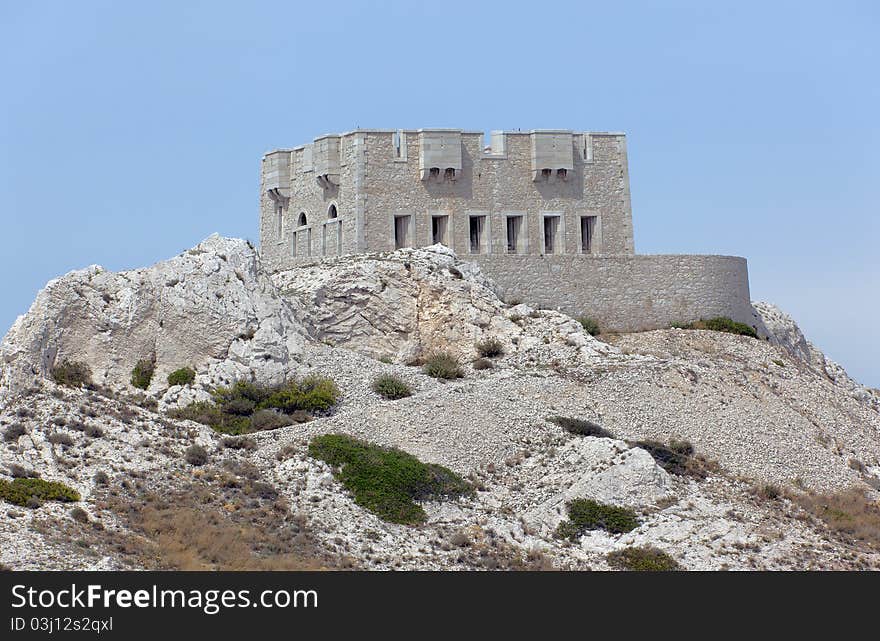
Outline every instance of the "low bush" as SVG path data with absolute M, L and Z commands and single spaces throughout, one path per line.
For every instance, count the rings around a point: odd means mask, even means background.
M 701 320 L 685 324 L 674 324 L 673 328 L 694 330 L 698 329 L 715 331 L 747 336 L 757 339 L 758 337 L 755 329 L 743 323 L 736 322 L 726 317 L 717 317 L 706 320 Z
M 496 338 L 491 338 L 481 341 L 476 344 L 476 349 L 479 355 L 484 358 L 491 358 L 503 355 L 504 353 L 504 348 L 502 342 Z
M 200 466 L 206 464 L 209 458 L 206 449 L 199 445 L 192 445 L 186 449 L 184 455 L 185 461 L 194 466 Z
M 487 358 L 479 358 L 474 361 L 472 365 L 475 370 L 482 370 L 495 368 L 493 362 Z
M 94 438 L 99 438 L 103 437 L 104 433 L 101 427 L 93 424 L 88 424 L 84 427 L 83 432 L 87 437 Z
M 167 380 L 169 386 L 184 385 L 191 385 L 195 380 L 196 373 L 191 367 L 183 367 L 172 372 L 168 375 Z
M 102 471 L 97 471 L 93 477 L 93 482 L 97 485 L 105 486 L 109 484 L 109 477 L 106 472 Z
M 5 442 L 13 442 L 26 433 L 26 428 L 21 422 L 15 422 L 5 429 L 3 437 Z
M 37 478 L 16 478 L 12 482 L 0 479 L 0 499 L 13 504 L 24 507 L 37 507 L 44 501 L 75 502 L 80 500 L 80 496 L 77 491 L 59 482 L 47 481 Z
M 862 542 L 880 551 L 880 503 L 868 496 L 861 489 L 853 487 L 836 493 L 812 493 L 798 494 L 790 497 L 804 509 L 823 521 L 831 530 L 849 539 Z
M 425 464 L 412 455 L 398 449 L 382 447 L 341 434 L 328 434 L 312 438 L 307 452 L 314 458 L 325 461 L 333 467 L 334 476 L 352 493 L 357 504 L 371 511 L 386 521 L 404 524 L 417 524 L 427 520 L 423 508 L 415 501 L 434 500 L 471 494 L 473 490 L 472 485 L 447 468 L 436 464 Z
M 221 443 L 224 448 L 239 450 L 254 450 L 257 446 L 255 442 L 250 438 L 238 437 L 227 437 L 222 440 Z
M 68 434 L 61 432 L 54 432 L 48 436 L 47 440 L 52 444 L 57 445 L 71 446 L 74 442 L 72 437 Z
M 674 571 L 682 569 L 678 563 L 668 554 L 653 546 L 627 547 L 621 550 L 613 551 L 605 556 L 610 566 L 624 570 L 633 571 Z
M 577 319 L 582 326 L 585 331 L 592 336 L 599 335 L 601 330 L 597 322 L 593 319 L 589 317 L 584 316 Z
M 693 445 L 689 442 L 672 440 L 669 445 L 653 440 L 631 442 L 631 445 L 643 448 L 652 456 L 657 463 L 669 473 L 679 476 L 689 476 L 699 479 L 705 479 L 709 472 L 718 470 L 718 465 L 695 453 Z
M 276 386 L 267 386 L 240 380 L 231 386 L 217 388 L 213 394 L 213 402 L 201 401 L 168 412 L 174 418 L 192 420 L 209 426 L 221 433 L 236 435 L 282 427 L 310 420 L 313 413 L 326 412 L 337 403 L 339 392 L 335 384 L 331 379 L 311 375 L 299 381 L 290 381 Z
M 151 359 L 145 359 L 137 362 L 131 373 L 130 383 L 135 387 L 144 390 L 148 388 L 153 376 L 155 369 L 155 362 Z
M 8 465 L 8 474 L 14 478 L 39 478 L 39 474 L 34 470 L 26 468 L 18 464 L 12 464 Z
M 569 433 L 582 436 L 590 436 L 606 438 L 614 438 L 614 434 L 595 423 L 587 420 L 558 416 L 550 416 L 547 420 L 560 426 Z
M 58 384 L 71 387 L 92 386 L 92 374 L 90 368 L 84 363 L 65 359 L 60 363 L 51 368 L 50 373 L 54 381 Z
M 626 508 L 603 504 L 589 499 L 575 499 L 567 504 L 569 519 L 558 526 L 555 535 L 559 538 L 566 538 L 572 541 L 577 541 L 586 531 L 598 529 L 602 529 L 612 533 L 625 533 L 631 531 L 639 526 L 639 521 L 634 511 Z
M 388 400 L 395 400 L 411 396 L 412 392 L 408 384 L 400 378 L 389 374 L 379 376 L 373 380 L 372 385 L 373 391 Z
M 440 351 L 430 354 L 424 361 L 423 368 L 423 372 L 432 377 L 442 379 L 454 379 L 463 377 L 464 375 L 457 357 L 449 352 Z

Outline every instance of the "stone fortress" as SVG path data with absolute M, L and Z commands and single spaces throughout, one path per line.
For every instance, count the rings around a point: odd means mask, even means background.
M 452 129 L 387 130 L 360 129 L 346 133 L 322 136 L 303 146 L 271 151 L 262 158 L 260 201 L 260 251 L 266 268 L 276 271 L 341 255 L 444 244 L 454 250 L 461 259 L 477 261 L 507 301 L 519 300 L 536 307 L 554 308 L 574 316 L 588 315 L 609 331 L 638 331 L 723 315 L 750 325 L 753 319 L 745 258 L 707 255 L 641 255 L 635 254 L 625 134 L 559 130 L 493 131 L 486 147 L 483 132 Z

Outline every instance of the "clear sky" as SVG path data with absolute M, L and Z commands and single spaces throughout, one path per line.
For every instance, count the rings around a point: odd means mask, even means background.
M 265 150 L 304 143 L 318 135 L 361 127 L 402 128 L 426 127 L 618 130 L 627 131 L 636 245 L 639 253 L 720 253 L 742 255 L 749 259 L 752 298 L 772 301 L 794 316 L 812 341 L 864 383 L 880 388 L 880 258 L 880 5 L 875 2 L 617 2 L 343 2 L 123 2 L 0 1 L 0 283 L 0 334 L 24 311 L 47 279 L 93 262 L 114 270 L 144 266 L 178 253 L 213 232 L 257 240 L 259 161 Z

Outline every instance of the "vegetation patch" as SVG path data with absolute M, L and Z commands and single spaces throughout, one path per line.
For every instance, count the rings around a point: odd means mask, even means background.
M 414 456 L 398 449 L 379 446 L 341 434 L 328 434 L 315 437 L 309 443 L 308 454 L 314 458 L 325 461 L 332 466 L 334 475 L 353 496 L 356 503 L 374 513 L 385 521 L 403 524 L 417 524 L 426 521 L 426 515 L 422 507 L 415 501 L 436 500 L 472 494 L 473 488 L 469 483 L 452 471 L 440 465 L 423 463 Z
M 328 411 L 337 403 L 339 392 L 332 380 L 316 376 L 310 376 L 298 381 L 290 381 L 277 385 L 269 386 L 243 381 L 236 382 L 233 386 L 217 388 L 213 394 L 213 401 L 200 401 L 172 411 L 168 414 L 174 418 L 192 420 L 209 426 L 221 433 L 236 435 L 278 428 L 310 420 L 313 414 Z
M 461 368 L 460 362 L 456 356 L 446 351 L 440 351 L 430 354 L 424 361 L 423 368 L 423 372 L 429 376 L 441 379 L 451 379 L 462 378 L 464 374 Z
M 153 376 L 155 369 L 155 362 L 151 359 L 144 359 L 137 362 L 131 373 L 130 383 L 135 387 L 144 390 L 148 388 Z
M 671 440 L 669 446 L 657 441 L 649 440 L 630 442 L 631 445 L 645 449 L 664 470 L 671 474 L 679 476 L 689 476 L 699 479 L 704 479 L 711 472 L 718 470 L 718 465 L 702 456 L 695 453 L 693 445 L 688 441 Z
M 199 445 L 192 445 L 186 449 L 184 456 L 185 460 L 190 464 L 196 466 L 200 466 L 206 464 L 209 459 L 208 454 L 205 448 Z
M 191 367 L 183 367 L 172 372 L 168 375 L 167 379 L 169 386 L 184 385 L 189 385 L 193 383 L 195 379 L 196 373 Z
M 591 436 L 605 438 L 614 438 L 613 434 L 596 423 L 587 420 L 558 416 L 551 416 L 546 419 L 560 426 L 569 433 L 582 436 Z
M 755 329 L 743 323 L 736 322 L 726 317 L 716 317 L 706 320 L 701 320 L 685 324 L 674 324 L 673 328 L 694 330 L 696 329 L 716 331 L 747 336 L 757 339 L 758 337 Z
M 479 370 L 492 369 L 494 366 L 493 362 L 487 358 L 479 358 L 473 361 L 472 365 L 475 370 Z
M 492 358 L 500 356 L 504 354 L 504 348 L 502 342 L 496 338 L 491 338 L 478 342 L 475 347 L 480 357 L 486 358 Z
M 71 387 L 92 386 L 92 374 L 90 368 L 84 362 L 65 360 L 51 368 L 50 373 L 54 381 L 58 384 Z
M 626 533 L 638 527 L 640 523 L 634 511 L 627 508 L 608 505 L 589 499 L 576 499 L 567 503 L 569 519 L 560 523 L 555 533 L 558 538 L 566 538 L 574 542 L 589 530 L 603 529 L 611 533 Z
M 880 551 L 880 504 L 870 498 L 860 489 L 854 487 L 837 493 L 807 493 L 789 497 L 807 511 L 822 521 L 833 531 L 847 539 L 864 543 Z
M 4 441 L 9 442 L 16 442 L 22 435 L 26 434 L 26 428 L 21 422 L 15 422 L 7 427 L 3 435 Z
M 373 380 L 372 387 L 373 391 L 388 400 L 395 400 L 411 396 L 412 393 L 410 388 L 406 382 L 395 376 L 387 374 L 379 376 Z
M 672 557 L 658 548 L 651 546 L 639 546 L 626 548 L 609 553 L 606 558 L 610 566 L 623 570 L 634 571 L 648 571 L 652 572 L 663 571 L 674 571 L 682 569 Z
M 13 504 L 24 507 L 38 507 L 45 501 L 74 502 L 81 500 L 77 491 L 59 482 L 47 481 L 37 478 L 16 478 L 11 481 L 0 479 L 0 499 Z
M 582 326 L 585 331 L 592 336 L 598 336 L 601 332 L 600 327 L 596 321 L 589 317 L 583 316 L 576 319 Z

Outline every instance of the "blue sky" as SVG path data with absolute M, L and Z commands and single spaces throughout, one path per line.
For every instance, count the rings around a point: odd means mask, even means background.
M 728 253 L 749 258 L 752 298 L 773 301 L 794 316 L 811 340 L 863 382 L 880 388 L 878 216 L 880 203 L 880 6 L 873 2 L 455 2 L 296 3 L 292 2 L 0 2 L 0 216 L 2 223 L 0 334 L 25 310 L 47 279 L 93 262 L 114 270 L 146 265 L 180 252 L 213 232 L 257 239 L 259 160 L 263 151 L 305 142 L 320 134 L 360 127 L 560 128 L 627 131 L 637 252 L 643 253 Z

